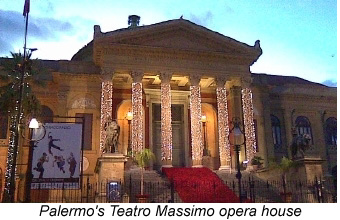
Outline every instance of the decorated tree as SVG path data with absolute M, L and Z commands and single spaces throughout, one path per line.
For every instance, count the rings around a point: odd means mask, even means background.
M 5 177 L 5 188 L 3 202 L 13 201 L 15 185 L 15 181 L 16 159 L 18 151 L 19 135 L 20 129 L 24 129 L 21 125 L 25 124 L 25 119 L 31 115 L 35 115 L 39 113 L 40 108 L 40 104 L 32 90 L 32 84 L 43 86 L 45 81 L 41 77 L 44 72 L 42 66 L 41 61 L 31 59 L 32 52 L 28 50 L 25 56 L 21 53 L 11 53 L 12 58 L 2 58 L 0 65 L 0 114 L 10 118 L 10 135 L 7 159 L 7 165 Z

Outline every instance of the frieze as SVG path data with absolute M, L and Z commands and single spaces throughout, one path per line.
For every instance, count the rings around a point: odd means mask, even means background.
M 71 106 L 72 109 L 96 109 L 97 107 L 93 100 L 88 98 L 80 98 L 76 100 L 75 100 Z
M 126 55 L 111 55 L 110 60 L 115 64 L 112 64 L 118 68 L 129 66 L 146 66 L 144 67 L 153 66 L 166 66 L 167 68 L 176 69 L 182 68 L 185 69 L 197 69 L 206 70 L 206 72 L 216 71 L 220 71 L 227 72 L 227 71 L 234 72 L 249 72 L 248 67 L 244 67 L 240 66 L 230 65 L 226 63 L 219 63 L 213 62 L 209 63 L 201 60 L 188 60 L 182 59 L 162 58 L 158 58 L 143 56 L 139 56 L 135 57 Z
M 245 71 L 249 69 L 249 64 L 250 64 L 248 56 L 228 56 L 222 53 L 195 52 L 191 51 L 179 50 L 166 49 L 160 48 L 140 47 L 122 46 L 115 45 L 110 48 L 106 48 L 102 53 L 109 55 L 105 57 L 107 57 L 111 60 L 118 64 L 121 62 L 124 62 L 130 64 L 141 63 L 145 63 L 149 65 L 156 64 L 160 65 L 165 64 L 182 65 L 190 67 L 191 66 L 197 66 L 216 69 L 217 68 L 221 69 L 225 69 L 240 70 Z M 229 65 L 232 63 L 234 65 Z

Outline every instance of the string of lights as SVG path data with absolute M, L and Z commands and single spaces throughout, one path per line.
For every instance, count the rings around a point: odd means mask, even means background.
M 161 131 L 162 153 L 161 157 L 162 161 L 165 160 L 172 160 L 172 129 L 171 120 L 172 122 L 171 115 L 171 87 L 169 82 L 163 83 L 162 81 L 161 86 Z
M 192 158 L 195 166 L 196 165 L 201 165 L 203 154 L 202 130 L 201 114 L 201 102 L 200 87 L 198 86 L 190 86 L 190 103 L 191 125 L 191 129 L 192 151 Z
M 107 80 L 103 82 L 102 83 L 101 102 L 101 120 L 100 139 L 100 148 L 103 153 L 105 140 L 106 138 L 105 125 L 108 121 L 112 119 L 112 97 L 113 85 L 111 80 Z
M 132 125 L 132 151 L 135 152 L 139 152 L 144 149 L 143 148 L 143 116 L 142 95 L 142 83 L 140 82 L 136 82 L 132 83 L 132 110 L 133 114 Z
M 10 193 L 10 187 L 12 187 L 14 186 L 11 186 L 11 182 L 12 174 L 15 173 L 16 173 L 16 164 L 14 164 L 15 148 L 15 142 L 16 134 L 15 130 L 17 129 L 16 126 L 17 114 L 12 114 L 10 118 L 10 127 L 9 132 L 10 130 L 10 135 L 8 151 L 7 158 L 7 164 L 5 176 L 5 181 L 4 194 L 6 194 Z M 11 170 L 15 169 L 15 171 L 14 172 Z M 17 110 L 18 106 L 17 108 L 16 106 L 16 112 Z M 18 148 L 17 151 L 16 153 L 18 153 Z
M 245 140 L 246 146 L 246 159 L 250 162 L 256 152 L 256 143 L 255 130 L 254 123 L 253 110 L 252 93 L 250 89 L 249 88 L 245 88 L 243 89 L 242 90 L 242 103 L 244 119 L 244 124 L 245 136 L 246 142 Z
M 228 137 L 229 137 L 228 114 L 227 97 L 227 93 L 226 88 L 222 87 L 217 87 L 216 91 L 217 97 L 218 117 L 219 147 L 221 166 L 230 166 L 231 157 L 230 154 L 230 145 Z

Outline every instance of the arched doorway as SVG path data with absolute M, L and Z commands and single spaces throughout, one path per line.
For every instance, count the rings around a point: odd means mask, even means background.
M 129 144 L 131 149 L 131 118 L 127 117 L 128 116 L 128 112 L 132 113 L 132 105 L 131 100 L 123 100 L 119 105 L 117 109 L 116 118 L 117 122 L 120 127 L 120 131 L 118 147 L 118 152 L 122 152 L 125 156 L 126 155 L 128 154 Z
M 217 116 L 216 109 L 210 104 L 206 103 L 202 103 L 202 119 L 203 145 L 205 150 L 203 152 L 203 165 L 209 167 L 209 168 L 214 170 L 219 168 L 219 158 L 218 139 L 217 120 Z

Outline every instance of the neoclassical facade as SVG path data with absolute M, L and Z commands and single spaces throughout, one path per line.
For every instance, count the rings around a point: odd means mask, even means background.
M 52 73 L 46 88 L 35 87 L 35 93 L 43 106 L 43 114 L 52 116 L 84 117 L 84 175 L 90 177 L 92 182 L 96 181 L 95 168 L 98 158 L 102 156 L 105 133 L 104 126 L 110 120 L 116 120 L 120 127 L 118 152 L 124 155 L 146 148 L 150 149 L 157 155 L 152 167 L 157 170 L 163 166 L 205 166 L 215 170 L 222 169 L 233 170 L 236 166 L 235 151 L 229 134 L 232 128 L 231 121 L 236 118 L 240 119 L 244 133 L 244 144 L 241 148 L 240 162 L 249 162 L 255 155 L 263 157 L 267 167 L 270 160 L 290 154 L 289 146 L 292 141 L 291 129 L 296 128 L 299 133 L 309 133 L 312 137 L 312 147 L 308 154 L 319 156 L 324 161 L 322 165 L 324 173 L 330 173 L 336 165 L 336 122 L 337 118 L 336 101 L 336 88 L 331 88 L 295 77 L 290 77 L 251 73 L 249 67 L 260 58 L 262 51 L 259 41 L 254 42 L 253 47 L 183 19 L 176 19 L 145 26 L 138 26 L 137 21 L 132 19 L 129 27 L 105 33 L 101 32 L 100 26 L 95 26 L 93 40 L 77 52 L 70 61 L 43 61 L 44 65 Z M 8 132 L 2 127 L 0 143 L 0 173 L 3 182 L 7 151 Z M 19 152 L 19 164 L 27 161 L 27 143 L 23 142 Z M 18 173 L 25 173 L 26 166 L 18 166 Z M 54 122 L 65 120 L 57 117 L 53 117 Z M 7 122 L 2 115 L 2 126 Z M 24 175 L 18 176 L 22 181 Z M 23 184 L 19 179 L 18 185 Z
M 222 168 L 230 168 L 231 162 L 229 137 L 229 118 L 238 117 L 246 119 L 244 127 L 246 142 L 243 154 L 245 160 L 251 160 L 255 150 L 255 134 L 253 122 L 253 111 L 252 94 L 250 86 L 251 78 L 249 68 L 258 58 L 262 52 L 258 40 L 254 46 L 249 46 L 216 33 L 183 19 L 179 19 L 148 26 L 138 27 L 131 26 L 124 30 L 102 33 L 99 26 L 95 26 L 93 45 L 93 61 L 96 66 L 100 67 L 102 84 L 101 93 L 101 126 L 105 124 L 108 118 L 122 120 L 126 112 L 121 112 L 120 106 L 111 101 L 119 102 L 128 100 L 122 95 L 129 90 L 131 103 L 130 109 L 133 115 L 131 126 L 131 141 L 132 151 L 139 151 L 147 146 L 153 150 L 157 158 L 156 165 L 197 166 L 203 165 L 203 156 L 204 142 L 211 146 L 214 160 Z M 215 117 L 208 118 L 214 125 L 207 130 L 214 133 L 207 135 L 210 140 L 203 140 L 202 114 L 211 114 Z M 103 126 L 101 130 L 101 149 L 105 136 Z M 172 109 L 176 109 L 174 120 L 172 118 Z M 127 148 L 123 146 L 122 152 L 126 153 Z M 232 107 L 228 109 L 228 102 Z M 206 113 L 202 109 L 206 109 Z

